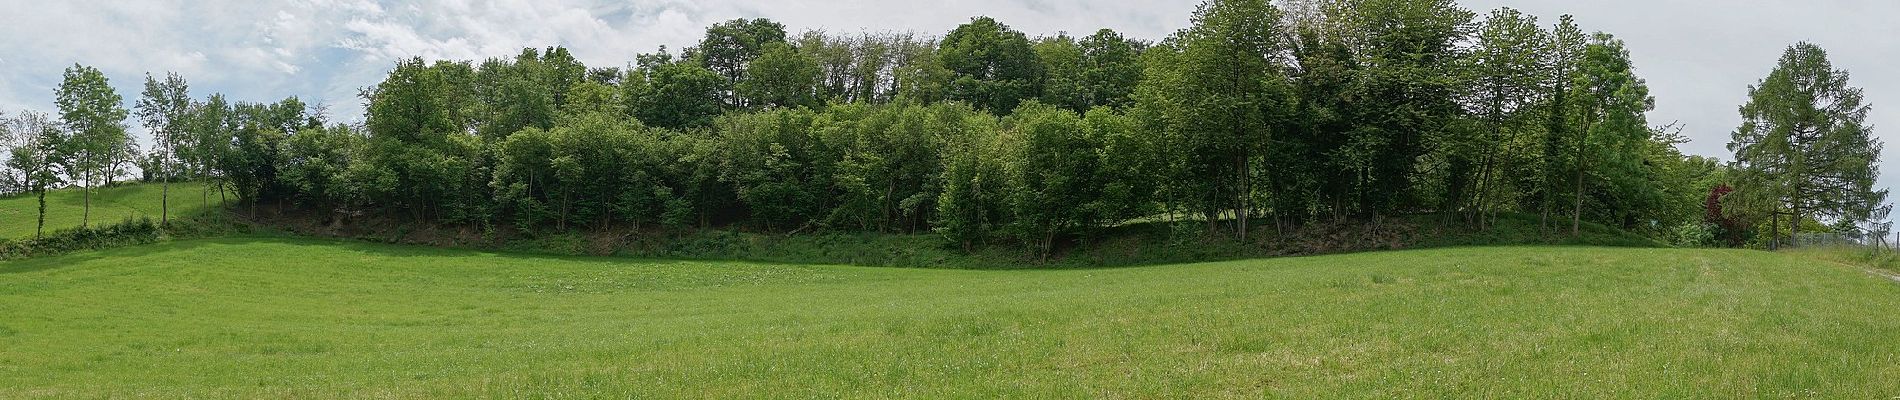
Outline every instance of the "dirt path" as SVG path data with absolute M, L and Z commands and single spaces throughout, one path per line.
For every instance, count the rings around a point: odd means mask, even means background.
M 1832 263 L 1843 266 L 1852 268 L 1859 269 L 1869 274 L 1885 278 L 1896 283 L 1900 283 L 1900 273 L 1891 272 L 1876 268 L 1830 260 L 1820 260 L 1822 261 Z
M 1878 269 L 1868 268 L 1862 267 L 1867 270 L 1867 272 L 1890 279 L 1897 283 L 1900 283 L 1900 274 L 1893 273 Z

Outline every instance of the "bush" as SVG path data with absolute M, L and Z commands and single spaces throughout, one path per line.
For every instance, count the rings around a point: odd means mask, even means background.
M 1712 224 L 1703 222 L 1688 222 L 1675 228 L 1671 238 L 1674 245 L 1680 247 L 1710 247 L 1716 245 L 1716 226 Z
M 117 224 L 84 228 L 76 228 L 57 231 L 50 235 L 35 239 L 17 240 L 8 240 L 0 239 L 0 260 L 14 260 L 63 254 L 80 251 L 154 243 L 160 239 L 162 232 L 156 223 L 147 217 L 135 220 L 129 219 Z

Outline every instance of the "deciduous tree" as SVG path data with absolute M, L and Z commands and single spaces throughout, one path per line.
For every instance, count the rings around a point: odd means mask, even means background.
M 92 194 L 101 179 L 111 172 L 117 161 L 131 144 L 124 125 L 128 112 L 123 106 L 121 97 L 110 85 L 104 74 L 96 68 L 76 64 L 66 69 L 63 79 L 56 91 L 56 101 L 61 119 L 73 133 L 71 139 L 64 141 L 66 151 L 70 152 L 71 157 L 62 157 L 70 161 L 67 170 L 78 172 L 85 210 L 82 215 L 82 227 L 89 224 Z
M 949 84 L 949 99 L 968 102 L 980 109 L 999 115 L 1013 111 L 1022 101 L 1039 97 L 1042 89 L 1043 67 L 1026 35 L 988 17 L 977 17 L 970 22 L 959 26 L 944 37 L 937 52 L 937 60 L 954 75 Z
M 159 168 L 157 175 L 162 182 L 161 201 L 161 224 L 167 224 L 169 219 L 169 190 L 171 182 L 176 179 L 172 171 L 180 136 L 185 135 L 190 123 L 191 100 L 185 79 L 176 73 L 168 73 L 164 81 L 158 81 L 148 74 L 141 97 L 136 104 L 137 115 L 154 140 L 155 166 Z
M 21 190 L 34 195 L 38 204 L 35 234 L 36 238 L 42 237 L 44 233 L 47 205 L 46 197 L 48 189 L 63 182 L 62 166 L 72 165 L 62 158 L 71 155 L 62 149 L 67 141 L 72 139 L 71 132 L 50 116 L 34 112 L 24 112 L 2 121 L 6 126 L 5 130 L 13 136 L 5 166 L 18 175 Z

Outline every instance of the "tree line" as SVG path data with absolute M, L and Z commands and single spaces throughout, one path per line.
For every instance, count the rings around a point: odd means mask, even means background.
M 1196 8 L 1189 27 L 1154 42 L 1130 38 L 1107 28 L 1085 36 L 1029 36 L 989 17 L 977 17 L 938 37 L 913 33 L 789 35 L 783 25 L 766 19 L 738 19 L 710 26 L 698 44 L 674 54 L 663 47 L 622 67 L 587 67 L 564 48 L 526 49 L 514 57 L 469 61 L 399 60 L 383 81 L 363 91 L 365 122 L 342 125 L 294 97 L 271 103 L 232 102 L 219 95 L 194 100 L 182 76 L 148 77 L 130 114 L 98 70 L 75 64 L 58 90 L 58 117 L 27 113 L 9 119 L 6 191 L 39 194 L 61 185 L 94 188 L 139 171 L 147 181 L 209 181 L 199 201 L 230 194 L 244 207 L 283 207 L 338 221 L 373 217 L 520 231 L 685 229 L 724 226 L 788 233 L 820 231 L 937 232 L 966 247 L 1009 242 L 1047 253 L 1066 241 L 1134 220 L 1163 219 L 1241 238 L 1329 222 L 1377 223 L 1391 216 L 1436 213 L 1447 223 L 1484 228 L 1505 213 L 1536 214 L 1550 231 L 1575 233 L 1585 220 L 1663 236 L 1760 240 L 1757 225 L 1769 223 L 1768 242 L 1780 242 L 1781 229 L 1861 229 L 1881 218 L 1885 192 L 1871 189 L 1880 144 L 1864 125 L 1860 95 L 1811 43 L 1793 46 L 1775 73 L 1754 87 L 1734 139 L 1735 163 L 1681 154 L 1679 129 L 1645 120 L 1654 103 L 1622 40 L 1604 32 L 1588 33 L 1567 15 L 1550 24 L 1508 7 L 1480 16 L 1447 0 L 1210 0 Z M 153 134 L 153 149 L 141 152 L 125 134 L 128 113 Z

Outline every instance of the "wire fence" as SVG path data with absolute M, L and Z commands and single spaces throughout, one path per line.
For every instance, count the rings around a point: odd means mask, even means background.
M 1822 233 L 1800 233 L 1793 237 L 1793 244 L 1797 247 L 1854 247 L 1884 250 L 1892 250 L 1895 240 L 1884 235 L 1870 235 L 1854 232 L 1826 232 Z

